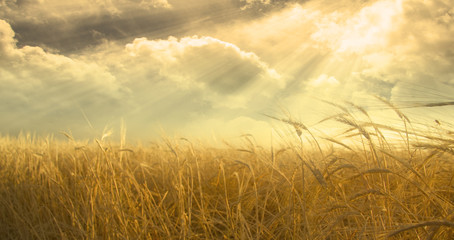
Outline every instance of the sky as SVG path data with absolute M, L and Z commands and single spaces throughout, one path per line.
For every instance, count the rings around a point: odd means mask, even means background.
M 154 139 L 164 135 L 203 138 L 233 139 L 243 134 L 251 134 L 260 140 L 267 141 L 276 129 L 283 126 L 265 115 L 294 118 L 315 129 L 319 121 L 340 111 L 324 101 L 348 106 L 351 102 L 374 114 L 376 121 L 386 124 L 392 114 L 373 96 L 379 96 L 390 101 L 411 117 L 422 123 L 431 124 L 436 120 L 448 126 L 453 118 L 453 106 L 426 108 L 408 108 L 419 104 L 454 101 L 454 0 L 417 1 L 413 0 L 342 0 L 338 1 L 318 0 L 89 0 L 64 1 L 52 0 L 0 0 L 0 135 L 16 135 L 22 131 L 43 135 L 69 131 L 80 138 L 98 136 L 107 128 L 119 133 L 121 123 L 126 127 L 128 137 L 135 139 Z

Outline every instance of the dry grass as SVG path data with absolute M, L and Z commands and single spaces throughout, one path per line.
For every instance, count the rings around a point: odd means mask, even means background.
M 219 149 L 197 146 L 185 139 L 165 140 L 160 144 L 145 146 L 126 146 L 123 141 L 118 145 L 102 140 L 86 143 L 75 142 L 68 133 L 68 142 L 22 136 L 16 138 L 0 137 L 0 236 L 4 239 L 388 239 L 454 239 L 454 161 L 453 150 L 454 138 L 447 134 L 442 136 L 428 132 L 411 132 L 410 121 L 399 112 L 404 124 L 403 130 L 372 123 L 369 117 L 364 121 L 360 121 L 347 112 L 332 119 L 346 125 L 344 136 L 317 138 L 303 125 L 291 120 L 275 118 L 290 125 L 297 134 L 279 149 L 266 150 L 258 146 L 246 135 L 244 146 Z M 385 131 L 392 131 L 402 136 L 401 142 L 387 142 Z M 332 144 L 337 147 L 320 147 L 320 141 Z M 359 144 L 350 144 L 343 141 L 355 139 Z

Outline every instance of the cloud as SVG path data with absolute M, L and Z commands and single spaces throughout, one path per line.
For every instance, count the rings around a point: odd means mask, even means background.
M 241 8 L 244 9 L 242 10 L 250 8 L 254 6 L 254 4 L 258 4 L 269 5 L 271 1 L 272 0 L 241 0 L 239 1 L 244 2 L 245 5 Z
M 362 8 L 357 13 L 352 15 L 341 12 L 337 12 L 327 15 L 316 24 L 320 29 L 311 36 L 320 49 L 327 49 L 336 58 L 346 60 L 356 58 L 359 64 L 347 79 L 351 86 L 357 86 L 348 90 L 358 93 L 351 96 L 364 94 L 384 96 L 399 106 L 405 107 L 421 103 L 452 101 L 452 97 L 446 89 L 451 89 L 454 85 L 454 52 L 450 46 L 454 45 L 454 16 L 454 9 L 448 1 L 431 1 L 425 2 L 408 0 L 400 1 L 393 1 L 381 0 Z M 435 108 L 417 108 L 403 110 L 421 120 L 427 118 L 441 118 L 442 114 Z M 365 97 L 360 97 L 358 103 L 368 105 L 364 101 Z M 452 118 L 448 112 L 443 111 L 446 118 Z
M 103 40 L 120 41 L 124 44 L 135 38 L 144 37 L 151 39 L 173 36 L 211 35 L 211 30 L 219 24 L 225 24 L 230 25 L 237 22 L 261 17 L 286 4 L 286 0 L 271 1 L 270 4 L 255 4 L 259 6 L 246 11 L 241 10 L 241 0 L 218 0 L 214 1 L 204 0 L 189 1 L 181 0 L 174 0 L 170 2 L 163 0 L 104 0 L 90 1 L 86 0 L 61 2 L 56 0 L 28 0 L 24 1 L 4 0 L 0 2 L 0 19 L 7 19 L 15 31 L 19 41 L 17 46 L 38 46 L 65 54 L 79 52 L 84 49 L 93 47 L 103 43 Z M 262 6 L 266 6 L 267 10 L 262 10 Z
M 14 19 L 16 21 L 45 22 L 54 19 L 69 20 L 69 19 L 84 15 L 102 15 L 108 13 L 108 14 L 117 15 L 133 8 L 139 9 L 144 8 L 171 8 L 171 5 L 165 0 L 99 0 L 95 1 L 83 0 L 62 3 L 61 1 L 55 0 L 39 0 L 21 1 L 5 0 L 0 3 L 0 16 L 4 18 Z
M 118 122 L 122 117 L 127 121 L 130 134 L 134 136 L 146 137 L 160 128 L 173 130 L 184 129 L 187 125 L 198 123 L 207 118 L 218 118 L 227 121 L 243 116 L 250 117 L 260 110 L 262 104 L 272 101 L 273 95 L 285 86 L 285 81 L 276 71 L 263 61 L 254 53 L 242 50 L 235 45 L 209 36 L 174 38 L 149 40 L 145 38 L 139 38 L 124 46 L 110 42 L 89 51 L 69 56 L 49 52 L 39 47 L 17 47 L 13 31 L 8 23 L 2 20 L 0 24 L 0 53 L 2 57 L 0 61 L 0 112 L 5 116 L 0 121 L 1 131 L 16 132 L 22 129 L 41 132 L 54 132 L 69 128 L 82 134 L 88 133 L 90 124 L 98 128 Z
M 323 74 L 316 78 L 312 79 L 309 83 L 310 86 L 317 87 L 323 87 L 337 85 L 339 84 L 339 82 L 335 77 L 326 75 L 327 74 Z
M 139 128 L 136 132 L 146 133 L 155 131 L 160 127 L 170 132 L 177 132 L 196 134 L 192 130 L 196 124 L 203 128 L 207 119 L 215 119 L 218 123 L 227 122 L 239 117 L 256 118 L 264 105 L 271 104 L 275 95 L 286 86 L 285 79 L 254 53 L 245 51 L 233 44 L 208 36 L 194 36 L 180 38 L 170 37 L 166 39 L 154 39 L 138 38 L 126 45 L 123 50 L 118 46 L 106 45 L 85 61 L 98 62 L 103 61 L 113 75 L 128 89 L 132 92 L 132 106 L 127 117 L 131 126 Z M 228 130 L 238 134 L 238 127 Z
M 155 71 L 162 77 L 174 82 L 175 86 L 179 88 L 203 92 L 203 97 L 219 106 L 242 106 L 254 95 L 264 96 L 271 95 L 285 86 L 285 82 L 279 74 L 265 63 L 254 53 L 244 51 L 232 44 L 212 37 L 200 37 L 194 36 L 179 39 L 172 37 L 166 40 L 149 40 L 145 38 L 139 38 L 126 45 L 126 51 L 135 64 L 139 63 L 140 69 L 148 68 L 148 71 Z M 220 96 L 226 101 L 218 101 Z M 140 67 L 141 63 L 147 66 Z
M 170 8 L 172 7 L 167 0 L 141 0 L 140 5 L 142 5 L 155 8 Z
M 393 19 L 393 27 L 385 35 L 387 40 L 372 52 L 363 51 L 362 58 L 366 64 L 358 73 L 359 80 L 365 83 L 380 81 L 384 84 L 390 84 L 394 86 L 390 91 L 389 98 L 399 104 L 405 104 L 412 101 L 438 101 L 446 101 L 451 99 L 449 95 L 437 94 L 454 85 L 454 52 L 450 46 L 454 45 L 454 32 L 453 7 L 445 1 L 432 1 L 428 2 L 410 1 L 402 1 L 397 19 Z
M 7 57 L 13 54 L 13 50 L 15 46 L 16 42 L 14 39 L 14 32 L 6 21 L 2 20 L 0 20 L 0 33 L 1 31 L 0 38 L 0 52 L 2 56 Z
M 416 101 L 452 100 L 449 94 L 440 94 L 454 84 L 454 52 L 450 46 L 454 45 L 454 10 L 449 1 L 430 1 L 424 2 L 407 0 L 399 1 L 380 0 L 364 2 L 356 2 L 347 0 L 336 3 L 326 1 L 309 1 L 305 3 L 289 5 L 283 10 L 253 21 L 239 24 L 230 28 L 220 30 L 218 36 L 241 47 L 256 52 L 277 71 L 288 78 L 287 87 L 281 93 L 283 105 L 292 112 L 301 112 L 305 119 L 314 114 L 318 115 L 326 106 L 314 103 L 314 98 L 326 98 L 340 103 L 344 101 L 353 101 L 362 106 L 373 104 L 370 100 L 370 96 L 379 95 L 403 105 Z M 338 84 L 328 84 L 330 77 L 337 80 Z M 417 111 L 430 111 L 426 108 Z
M 252 17 L 248 20 L 237 18 L 239 2 L 221 1 L 232 7 L 229 13 L 236 17 L 214 18 L 214 13 L 206 13 L 210 6 L 220 6 L 219 1 L 211 5 L 199 1 L 191 12 L 175 21 L 171 20 L 192 3 L 177 5 L 178 1 L 173 1 L 171 10 L 157 1 L 113 0 L 88 3 L 86 11 L 80 10 L 79 2 L 66 4 L 64 9 L 54 1 L 2 1 L 1 16 L 9 16 L 7 21 L 0 21 L 0 112 L 9 114 L 0 120 L 2 124 L 19 128 L 26 126 L 31 127 L 41 124 L 53 129 L 85 123 L 80 108 L 97 125 L 124 117 L 132 132 L 141 132 L 145 135 L 161 126 L 166 129 L 183 129 L 211 118 L 220 125 L 244 117 L 251 120 L 236 120 L 239 124 L 230 124 L 234 127 L 254 125 L 258 114 L 281 103 L 291 111 L 298 109 L 306 112 L 303 120 L 315 122 L 321 118 L 309 116 L 313 113 L 331 114 L 324 104 L 315 103 L 314 98 L 327 98 L 340 103 L 344 100 L 361 102 L 366 95 L 380 95 L 397 102 L 412 101 L 413 96 L 431 94 L 437 98 L 437 92 L 454 83 L 453 19 L 454 9 L 448 1 L 435 0 L 428 2 L 405 0 L 401 1 L 379 0 L 364 2 L 345 0 L 340 2 L 314 1 L 291 5 L 280 1 L 242 1 L 249 5 L 274 6 L 281 2 L 285 8 Z M 33 27 L 39 26 L 59 26 L 63 33 L 72 33 L 56 40 L 66 39 L 65 49 L 75 46 L 71 53 L 48 50 L 36 42 L 21 41 L 28 32 L 23 26 Z M 211 29 L 182 24 L 189 19 L 212 22 Z M 78 40 L 87 33 L 99 41 L 78 45 Z M 133 30 L 119 33 L 134 25 L 149 34 L 131 34 Z M 46 32 L 40 36 L 52 42 L 53 35 Z M 448 99 L 450 94 L 438 94 L 439 98 Z M 135 11 L 139 13 L 126 21 L 128 15 Z M 14 24 L 18 41 L 9 23 Z M 34 21 L 40 24 L 28 24 Z M 432 92 L 425 91 L 430 87 Z
M 336 12 L 326 15 L 317 22 L 318 31 L 310 35 L 320 48 L 327 47 L 337 54 L 337 57 L 345 58 L 354 53 L 368 64 L 359 71 L 366 77 L 371 75 L 380 76 L 383 80 L 393 82 L 402 80 L 411 81 L 421 81 L 425 78 L 435 78 L 439 81 L 448 82 L 452 80 L 454 53 L 449 47 L 454 43 L 454 39 L 450 37 L 454 32 L 452 26 L 454 22 L 453 17 L 454 9 L 444 1 L 432 1 L 423 3 L 418 1 L 392 1 L 382 0 L 365 7 L 352 16 L 348 13 Z
M 366 51 L 373 52 L 384 47 L 387 43 L 389 33 L 390 35 L 398 23 L 396 17 L 400 14 L 401 8 L 399 1 L 389 1 L 377 1 L 370 5 L 364 7 L 359 11 L 355 13 L 348 11 L 336 11 L 322 16 L 315 24 L 319 30 L 310 36 L 313 40 L 322 46 L 326 46 L 337 52 L 362 53 Z
M 241 10 L 246 11 L 247 11 L 259 13 L 265 13 L 269 14 L 271 12 L 285 8 L 286 6 L 294 4 L 299 2 L 302 3 L 307 1 L 305 0 L 239 0 L 242 4 Z
M 117 105 L 125 93 L 114 77 L 101 66 L 94 63 L 86 63 L 60 55 L 49 53 L 38 47 L 26 46 L 18 49 L 15 44 L 14 33 L 8 23 L 0 19 L 0 54 L 1 58 L 0 63 L 0 111 L 2 115 L 0 125 L 7 126 L 7 130 L 16 131 L 22 129 L 29 129 L 33 126 L 39 126 L 46 128 L 65 127 L 65 123 L 69 128 L 74 122 L 74 112 L 80 113 L 79 109 L 85 109 L 90 112 L 96 112 L 100 113 L 111 110 L 112 105 Z
M 454 53 L 450 46 L 454 44 L 453 33 L 454 17 L 454 8 L 445 1 L 435 1 L 425 2 L 405 0 L 399 1 L 380 0 L 353 7 L 342 7 L 334 9 L 328 6 L 324 7 L 312 2 L 290 8 L 273 17 L 281 16 L 280 22 L 273 27 L 273 35 L 279 36 L 286 32 L 292 32 L 303 26 L 308 30 L 301 36 L 300 41 L 286 41 L 286 44 L 292 44 L 291 49 L 302 49 L 294 51 L 294 58 L 328 56 L 321 59 L 325 62 L 319 72 L 317 68 L 312 67 L 314 74 L 309 75 L 309 79 L 325 74 L 332 75 L 341 81 L 370 81 L 374 84 L 382 80 L 382 84 L 395 83 L 399 81 L 429 84 L 433 81 L 448 83 L 453 83 Z M 305 69 L 310 62 L 303 63 L 296 67 Z M 339 69 L 346 69 L 344 76 L 338 75 Z M 263 29 L 270 22 L 262 22 Z M 302 40 L 306 36 L 310 36 L 310 40 Z M 288 72 L 277 67 L 278 71 Z M 335 66 L 331 69 L 330 62 Z
M 183 20 L 187 14 L 175 12 L 170 4 L 165 0 L 98 0 L 94 1 L 84 0 L 73 1 L 43 0 L 28 0 L 24 1 L 4 0 L 0 2 L 0 18 L 8 21 L 16 33 L 18 47 L 27 46 L 38 46 L 45 49 L 65 54 L 76 52 L 102 44 L 106 40 L 119 40 L 128 41 L 138 34 L 142 36 L 154 32 L 153 36 L 165 29 L 169 32 L 176 23 L 182 24 L 191 21 Z

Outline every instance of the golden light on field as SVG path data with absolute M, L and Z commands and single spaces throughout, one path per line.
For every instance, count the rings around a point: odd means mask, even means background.
M 196 1 L 166 0 L 135 1 L 129 0 L 99 1 L 20 1 L 7 1 L 0 2 L 0 133 L 16 135 L 20 130 L 51 134 L 70 128 L 76 136 L 89 137 L 100 134 L 105 127 L 118 129 L 123 118 L 130 138 L 153 139 L 163 132 L 172 135 L 206 138 L 214 136 L 231 139 L 249 133 L 268 143 L 272 131 L 279 131 L 279 123 L 265 115 L 290 118 L 286 112 L 296 119 L 323 132 L 332 132 L 336 125 L 316 124 L 321 120 L 340 112 L 324 101 L 350 106 L 348 101 L 364 108 L 381 121 L 391 124 L 399 121 L 386 112 L 391 108 L 373 96 L 379 96 L 391 102 L 405 113 L 419 118 L 422 125 L 436 121 L 449 122 L 453 117 L 450 105 L 421 108 L 424 104 L 450 102 L 454 77 L 453 36 L 454 12 L 451 1 L 403 1 L 380 0 L 361 2 L 351 0 L 337 1 L 318 1 L 200 0 Z
M 0 238 L 11 239 L 454 239 L 454 27 L 454 0 L 193 0 L 75 0 L 0 0 Z

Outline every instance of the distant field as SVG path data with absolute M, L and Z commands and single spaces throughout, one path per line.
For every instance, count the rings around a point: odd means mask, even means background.
M 245 136 L 244 144 L 227 145 L 223 149 L 197 145 L 185 139 L 163 140 L 160 144 L 135 146 L 98 140 L 87 142 L 74 141 L 68 134 L 68 141 L 57 141 L 50 138 L 35 139 L 30 136 L 0 138 L 0 235 L 2 239 L 388 239 L 454 239 L 454 137 L 451 132 L 441 129 L 437 133 L 413 131 L 409 122 L 402 116 L 402 130 L 365 121 L 358 121 L 347 115 L 334 119 L 347 128 L 343 138 L 316 137 L 301 123 L 282 119 L 294 132 L 294 137 L 281 146 L 257 146 L 251 137 Z M 390 142 L 382 131 L 393 131 L 402 138 Z M 358 144 L 349 144 L 353 138 Z M 324 146 L 319 149 L 317 143 Z

